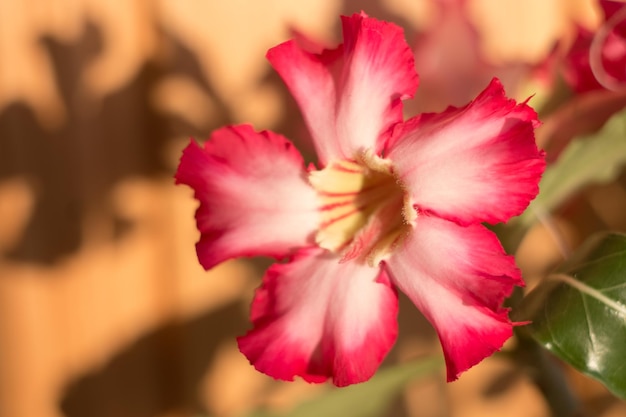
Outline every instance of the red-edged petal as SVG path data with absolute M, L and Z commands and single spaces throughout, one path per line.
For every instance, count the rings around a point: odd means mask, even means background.
M 257 133 L 248 125 L 225 127 L 214 132 L 202 149 L 193 139 L 183 152 L 176 176 L 176 182 L 193 188 L 200 205 L 196 213 L 197 226 L 202 235 L 196 246 L 200 263 L 207 269 L 232 257 L 261 255 L 281 257 L 291 253 L 295 248 L 309 244 L 319 221 L 317 195 L 307 182 L 302 157 L 289 141 L 280 135 L 267 131 Z
M 378 268 L 373 268 L 354 262 L 339 263 L 339 258 L 329 252 L 316 248 L 307 248 L 297 253 L 289 263 L 272 265 L 264 278 L 263 284 L 256 292 L 252 307 L 252 319 L 254 327 L 249 333 L 238 339 L 240 349 L 257 370 L 278 379 L 290 381 L 299 376 L 310 382 L 320 382 L 332 377 L 335 386 L 344 386 L 368 380 L 374 373 L 394 342 L 397 334 L 397 295 L 386 274 Z
M 343 76 L 337 126 L 341 146 L 346 156 L 350 156 L 348 152 L 363 148 L 373 148 L 379 138 L 393 125 L 403 119 L 401 100 L 412 97 L 417 89 L 418 79 L 415 71 L 413 54 L 405 40 L 402 29 L 393 24 L 369 18 L 363 14 L 356 14 L 351 17 L 342 17 L 343 29 L 345 65 Z
M 512 324 L 508 317 L 508 310 L 501 307 L 504 298 L 510 294 L 514 286 L 522 284 L 521 277 L 512 257 L 506 255 L 494 234 L 481 225 L 462 226 L 446 220 L 422 214 L 417 218 L 414 232 L 409 235 L 397 249 L 387 265 L 394 283 L 410 298 L 436 329 L 442 345 L 447 366 L 447 381 L 457 380 L 458 375 L 501 348 L 504 343 L 512 334 Z
M 344 44 L 333 50 L 327 50 L 317 55 L 304 50 L 293 40 L 274 47 L 267 54 L 268 60 L 283 79 L 299 105 L 312 136 L 322 166 L 332 159 L 352 159 L 361 149 L 372 148 L 378 149 L 382 146 L 389 128 L 402 120 L 401 99 L 412 97 L 417 87 L 417 76 L 414 70 L 413 56 L 404 38 L 402 30 L 394 24 L 370 18 L 363 14 L 356 14 L 350 17 L 342 17 Z
M 310 53 L 301 48 L 296 40 L 291 40 L 270 49 L 267 54 L 267 58 L 282 78 L 297 102 L 300 108 L 313 140 L 319 160 L 323 164 L 330 160 L 338 158 L 341 154 L 336 132 L 336 119 L 335 108 L 337 93 L 332 71 L 341 56 L 341 49 L 333 50 L 327 50 L 320 54 Z
M 523 211 L 538 192 L 538 183 L 545 166 L 544 153 L 536 148 L 534 129 L 538 124 L 536 113 L 526 103 L 519 104 L 505 97 L 503 88 L 496 78 L 490 84 L 473 102 L 462 108 L 450 108 L 439 114 L 423 114 L 397 127 L 388 156 L 392 161 L 396 174 L 405 186 L 414 202 L 423 211 L 429 211 L 462 224 L 481 222 L 495 223 L 505 221 Z

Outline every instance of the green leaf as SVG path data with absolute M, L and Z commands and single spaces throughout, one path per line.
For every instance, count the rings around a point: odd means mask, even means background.
M 274 414 L 263 411 L 257 412 L 246 417 L 378 417 L 383 413 L 393 399 L 398 395 L 408 382 L 414 381 L 432 374 L 443 367 L 443 361 L 440 357 L 423 359 L 415 362 L 398 365 L 379 371 L 370 381 L 344 388 L 334 388 L 329 392 L 319 397 L 301 404 L 291 411 L 285 414 Z
M 617 395 L 626 398 L 626 234 L 604 233 L 590 239 L 554 273 L 550 275 L 525 297 L 513 316 L 514 320 L 521 321 L 532 320 L 531 324 L 524 327 L 523 331 L 529 332 L 533 338 L 556 355 L 582 372 L 599 380 Z
M 626 109 L 610 118 L 598 132 L 588 136 L 577 138 L 567 147 L 556 162 L 547 168 L 540 183 L 540 193 L 528 208 L 516 221 L 527 227 L 535 222 L 537 210 L 544 213 L 550 212 L 557 208 L 575 193 L 588 185 L 596 183 L 604 183 L 614 179 L 619 175 L 622 166 L 626 164 Z

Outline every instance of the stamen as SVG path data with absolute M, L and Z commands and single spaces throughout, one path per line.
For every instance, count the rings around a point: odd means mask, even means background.
M 351 160 L 334 161 L 322 170 L 310 172 L 310 182 L 318 192 L 322 222 L 316 237 L 317 245 L 333 252 L 342 252 L 342 261 L 358 258 L 373 265 L 381 261 L 389 251 L 404 234 L 415 217 L 414 210 L 406 205 L 404 189 L 392 173 L 390 162 L 370 153 L 364 153 L 359 161 Z

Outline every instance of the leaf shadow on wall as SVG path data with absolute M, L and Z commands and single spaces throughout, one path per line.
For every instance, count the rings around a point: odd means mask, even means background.
M 51 59 L 57 84 L 67 115 L 65 122 L 58 129 L 46 129 L 39 124 L 32 109 L 22 102 L 12 103 L 0 113 L 0 180 L 16 177 L 25 178 L 35 191 L 35 204 L 33 212 L 20 239 L 3 255 L 12 260 L 45 265 L 50 265 L 77 251 L 90 231 L 85 229 L 87 217 L 97 219 L 109 234 L 104 238 L 117 239 L 129 225 L 116 214 L 110 199 L 111 190 L 121 181 L 130 177 L 151 178 L 174 175 L 164 161 L 164 152 L 172 137 L 205 137 L 210 130 L 230 120 L 229 110 L 220 101 L 202 73 L 196 57 L 181 43 L 169 35 L 162 35 L 172 53 L 172 58 L 165 63 L 155 60 L 146 61 L 128 84 L 99 100 L 89 96 L 79 81 L 90 63 L 102 50 L 101 33 L 95 25 L 86 22 L 83 37 L 72 43 L 64 43 L 49 37 L 41 39 L 41 43 Z M 156 109 L 152 101 L 155 88 L 169 75 L 182 75 L 189 78 L 217 103 L 211 125 L 196 126 L 172 114 L 164 114 Z
M 410 46 L 416 35 L 416 30 L 410 22 L 400 14 L 394 13 L 391 11 L 384 1 L 380 1 L 344 0 L 340 14 L 348 16 L 363 11 L 371 17 L 393 23 L 403 28 L 405 33 L 405 37 Z
M 203 412 L 198 388 L 206 370 L 212 365 L 217 348 L 225 341 L 233 341 L 236 336 L 245 333 L 247 322 L 238 303 L 232 303 L 218 310 L 203 314 L 188 321 L 172 321 L 142 336 L 135 342 L 114 355 L 102 369 L 95 370 L 70 383 L 60 403 L 61 408 L 67 417 L 150 417 L 160 415 L 184 415 Z

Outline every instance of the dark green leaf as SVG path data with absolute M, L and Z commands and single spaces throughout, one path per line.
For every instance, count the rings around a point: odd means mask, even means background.
M 334 388 L 329 392 L 319 397 L 301 404 L 292 411 L 285 414 L 273 414 L 263 411 L 252 414 L 246 417 L 378 417 L 383 413 L 390 403 L 401 391 L 407 383 L 429 375 L 443 366 L 443 359 L 436 357 L 399 365 L 379 371 L 370 381 L 344 388 Z
M 514 319 L 520 321 L 530 320 L 533 322 L 524 328 L 540 343 L 559 357 L 582 372 L 599 380 L 617 395 L 626 398 L 626 234 L 605 233 L 591 238 L 568 260 L 554 273 L 549 276 L 532 291 L 528 295 L 514 314 Z

